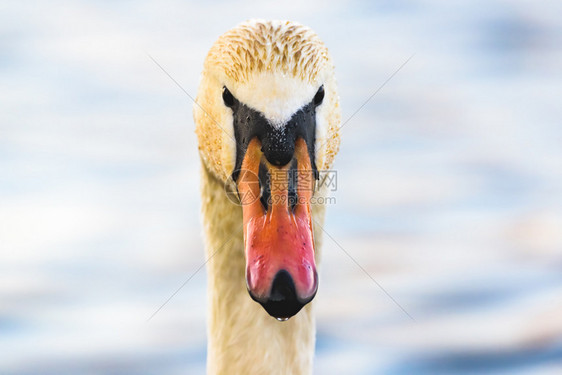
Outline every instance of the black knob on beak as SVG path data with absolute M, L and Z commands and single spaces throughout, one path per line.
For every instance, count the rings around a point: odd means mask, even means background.
M 288 164 L 293 157 L 295 149 L 295 144 L 296 138 L 294 132 L 287 130 L 290 130 L 292 124 L 287 124 L 284 128 L 277 130 L 275 129 L 266 133 L 262 138 L 262 150 L 267 160 L 272 164 L 278 166 L 282 166 Z

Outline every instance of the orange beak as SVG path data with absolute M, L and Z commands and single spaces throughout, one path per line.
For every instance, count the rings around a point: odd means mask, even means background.
M 246 262 L 246 276 L 247 286 L 251 297 L 262 305 L 269 314 L 280 320 L 285 320 L 294 315 L 306 304 L 314 298 L 317 290 L 318 282 L 314 256 L 315 254 L 310 203 L 315 181 L 306 142 L 301 138 L 297 139 L 295 146 L 296 170 L 290 168 L 291 163 L 281 167 L 274 166 L 267 162 L 261 150 L 261 143 L 257 137 L 250 141 L 242 163 L 242 169 L 237 182 L 238 189 L 243 209 L 244 238 Z M 269 177 L 270 198 L 266 208 L 260 199 L 260 164 L 265 164 Z M 289 200 L 289 180 L 291 173 L 296 173 L 297 189 L 296 203 Z

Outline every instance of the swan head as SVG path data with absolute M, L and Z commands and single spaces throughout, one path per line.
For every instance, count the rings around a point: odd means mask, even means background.
M 242 210 L 246 263 L 246 282 L 251 297 L 262 305 L 269 314 L 281 320 L 291 317 L 314 298 L 318 285 L 315 258 L 311 204 L 319 171 L 329 169 L 339 148 L 339 134 L 340 112 L 332 61 L 325 46 L 311 29 L 293 22 L 252 20 L 241 24 L 220 36 L 207 55 L 196 101 L 194 105 L 194 116 L 199 143 L 199 151 L 205 168 L 228 188 L 236 191 Z

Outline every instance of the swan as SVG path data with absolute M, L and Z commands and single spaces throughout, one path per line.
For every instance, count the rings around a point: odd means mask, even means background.
M 312 303 L 318 286 L 317 267 L 325 208 L 319 198 L 327 195 L 327 187 L 317 183 L 319 172 L 329 169 L 339 148 L 340 111 L 332 60 L 325 45 L 311 29 L 295 22 L 252 20 L 242 23 L 219 37 L 206 56 L 193 111 L 201 163 L 202 220 L 207 258 L 208 292 L 208 339 L 207 374 L 311 374 L 315 342 L 315 322 Z

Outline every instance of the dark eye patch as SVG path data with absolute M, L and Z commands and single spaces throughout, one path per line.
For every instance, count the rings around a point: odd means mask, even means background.
M 325 94 L 323 84 L 318 90 L 314 97 L 313 102 L 314 100 L 314 105 L 317 106 L 321 104 L 324 98 Z
M 223 87 L 223 91 L 222 96 L 224 103 L 227 107 L 231 107 L 234 106 L 235 102 L 235 100 L 231 92 L 225 87 Z

